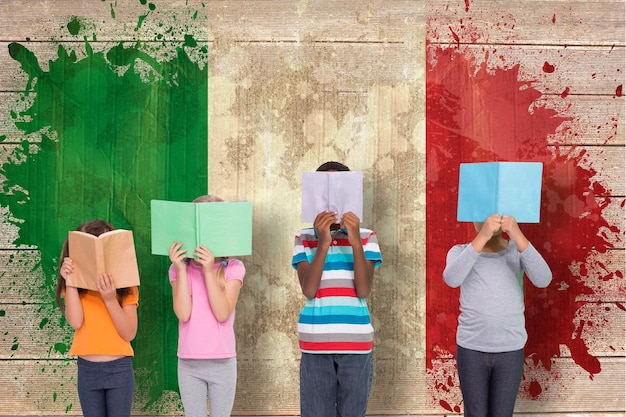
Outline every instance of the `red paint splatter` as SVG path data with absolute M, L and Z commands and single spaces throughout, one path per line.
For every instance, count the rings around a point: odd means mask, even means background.
M 566 87 L 562 93 L 560 95 L 561 98 L 565 98 L 569 95 L 570 89 L 569 87 Z
M 460 39 L 457 33 L 455 33 L 453 29 L 449 25 L 450 32 L 451 32 L 453 37 L 457 44 L 458 46 L 460 43 Z
M 533 380 L 533 381 L 530 382 L 528 390 L 531 397 L 531 398 L 536 400 L 543 391 L 543 390 L 539 382 Z
M 465 11 L 468 12 L 470 7 L 470 3 L 469 0 L 465 0 Z
M 615 92 L 616 97 L 621 97 L 622 95 L 622 91 L 623 85 L 620 84 L 616 89 L 616 94 Z
M 556 16 L 557 15 L 553 14 L 552 19 L 551 18 L 553 25 L 556 21 Z
M 546 61 L 543 65 L 543 68 L 542 68 L 545 73 L 552 73 L 556 70 L 555 69 L 554 65 L 551 64 Z
M 522 224 L 521 228 L 542 254 L 551 267 L 554 278 L 548 289 L 538 289 L 529 284 L 525 286 L 526 314 L 528 337 L 526 352 L 530 360 L 527 366 L 543 367 L 548 382 L 558 377 L 550 374 L 552 359 L 561 355 L 560 345 L 567 346 L 575 363 L 592 376 L 601 371 L 599 360 L 591 355 L 581 336 L 583 324 L 575 322 L 579 309 L 585 305 L 580 296 L 595 292 L 584 283 L 597 278 L 586 268 L 587 260 L 592 254 L 606 252 L 612 245 L 603 230 L 619 233 L 618 228 L 607 221 L 602 214 L 609 204 L 609 190 L 593 179 L 597 172 L 587 162 L 586 152 L 574 146 L 563 149 L 557 145 L 553 148 L 548 148 L 548 137 L 556 134 L 560 125 L 571 118 L 563 116 L 542 101 L 543 94 L 534 88 L 531 82 L 518 80 L 519 65 L 487 70 L 486 63 L 477 63 L 474 55 L 465 55 L 457 48 L 444 48 L 428 44 L 428 56 L 435 58 L 428 61 L 426 81 L 426 182 L 427 195 L 426 216 L 427 233 L 426 256 L 426 353 L 429 375 L 438 380 L 430 384 L 434 400 L 441 400 L 453 409 L 462 402 L 446 385 L 437 371 L 444 360 L 455 353 L 456 319 L 458 315 L 458 290 L 449 289 L 442 280 L 442 273 L 447 252 L 452 245 L 472 240 L 474 232 L 470 223 L 456 223 L 456 198 L 458 183 L 458 167 L 461 162 L 508 161 L 538 161 L 544 163 L 544 180 L 542 193 L 541 224 Z M 535 399 L 541 386 L 532 384 L 526 394 Z M 582 265 L 576 277 L 570 269 L 571 264 Z

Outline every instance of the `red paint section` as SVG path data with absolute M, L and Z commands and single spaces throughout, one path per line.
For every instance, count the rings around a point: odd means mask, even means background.
M 471 240 L 475 234 L 470 224 L 456 222 L 456 210 L 459 164 L 463 162 L 507 161 L 538 161 L 544 164 L 541 216 L 541 224 L 524 224 L 520 227 L 552 268 L 554 282 L 546 289 L 537 289 L 526 280 L 525 287 L 527 328 L 529 337 L 526 347 L 527 366 L 548 374 L 527 379 L 522 395 L 536 400 L 559 376 L 551 371 L 552 359 L 561 355 L 561 344 L 568 348 L 574 361 L 592 376 L 602 371 L 598 359 L 590 354 L 582 335 L 585 324 L 576 314 L 585 303 L 579 296 L 595 292 L 587 284 L 599 279 L 597 269 L 601 270 L 601 280 L 617 280 L 624 278 L 599 262 L 594 262 L 594 270 L 584 269 L 589 257 L 596 252 L 602 253 L 612 247 L 606 232 L 618 234 L 619 230 L 603 217 L 609 202 L 609 190 L 593 179 L 596 172 L 586 161 L 585 151 L 574 147 L 548 146 L 548 137 L 555 134 L 563 122 L 570 120 L 546 105 L 541 92 L 533 88 L 533 82 L 519 81 L 519 66 L 487 69 L 485 64 L 476 62 L 473 55 L 465 55 L 457 48 L 444 48 L 428 45 L 426 116 L 427 120 L 426 163 L 427 196 L 426 219 L 427 234 L 426 323 L 426 353 L 430 387 L 434 401 L 448 411 L 457 410 L 462 401 L 449 385 L 450 358 L 454 356 L 459 292 L 446 286 L 442 277 L 447 251 L 455 244 Z M 550 74 L 555 69 L 547 61 L 542 70 Z M 568 96 L 567 88 L 561 95 L 561 100 Z
M 547 62 L 544 62 L 543 69 L 544 72 L 547 73 L 553 73 L 555 70 L 555 66 Z
M 622 95 L 622 93 L 623 85 L 620 84 L 616 89 L 616 94 L 615 92 L 616 97 L 621 97 Z

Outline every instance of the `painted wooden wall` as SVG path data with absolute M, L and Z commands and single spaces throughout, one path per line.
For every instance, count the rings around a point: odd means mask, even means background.
M 185 183 L 231 200 L 248 199 L 254 204 L 254 254 L 244 259 L 248 272 L 237 310 L 239 380 L 235 415 L 298 415 L 297 314 L 304 301 L 290 263 L 294 233 L 300 226 L 300 174 L 327 160 L 338 160 L 365 174 L 365 210 L 363 224 L 378 232 L 384 262 L 376 274 L 370 305 L 375 329 L 375 372 L 369 412 L 374 415 L 454 415 L 463 409 L 452 357 L 457 293 L 441 285 L 442 244 L 465 239 L 468 233 L 446 217 L 455 204 L 454 172 L 443 169 L 460 148 L 447 145 L 457 136 L 469 139 L 476 159 L 486 155 L 502 158 L 514 143 L 491 135 L 501 130 L 482 114 L 492 108 L 486 85 L 508 87 L 506 100 L 523 103 L 528 93 L 532 99 L 523 115 L 536 141 L 524 157 L 544 157 L 556 190 L 564 182 L 572 196 L 541 213 L 549 225 L 567 217 L 558 253 L 545 242 L 540 247 L 554 258 L 555 280 L 548 292 L 527 292 L 528 311 L 533 313 L 534 300 L 560 300 L 543 322 L 531 321 L 529 357 L 516 411 L 528 415 L 623 415 L 625 378 L 624 187 L 625 162 L 624 61 L 624 2 L 618 1 L 344 1 L 62 1 L 0 2 L 0 160 L 3 177 L 17 161 L 14 151 L 26 139 L 35 149 L 45 134 L 62 143 L 64 137 L 48 130 L 25 133 L 18 123 L 33 100 L 30 67 L 9 54 L 10 45 L 21 44 L 36 57 L 44 74 L 59 57 L 59 45 L 76 53 L 78 62 L 88 54 L 87 44 L 95 51 L 111 51 L 122 41 L 146 53 L 136 60 L 183 64 L 172 57 L 184 51 L 192 61 L 187 67 L 207 76 L 208 83 L 184 81 L 207 91 L 206 114 L 208 139 L 206 185 Z M 0 241 L 0 386 L 0 415 L 81 414 L 75 391 L 75 366 L 64 351 L 71 334 L 52 303 L 50 276 L 39 261 L 40 248 L 15 244 L 21 227 L 12 220 L 17 208 L 3 205 Z M 148 284 L 163 277 L 143 275 L 139 337 L 135 344 L 137 382 L 136 415 L 181 414 L 172 374 L 173 316 L 162 291 Z M 142 106 L 141 137 L 149 138 L 155 121 L 149 117 L 159 92 Z M 132 70 L 144 75 L 142 82 L 152 86 L 151 70 L 139 64 Z M 465 104 L 447 119 L 448 104 Z M 145 343 L 158 331 L 163 345 Z M 529 227 L 528 234 L 543 240 L 544 232 Z M 79 22 L 80 31 L 72 33 L 70 22 Z M 595 245 L 581 255 L 578 246 Z M 22 179 L 1 178 L 5 185 Z M 129 223 L 143 233 L 145 225 Z

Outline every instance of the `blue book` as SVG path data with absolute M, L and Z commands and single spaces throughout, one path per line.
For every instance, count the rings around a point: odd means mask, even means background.
M 489 216 L 496 213 L 515 217 L 517 223 L 539 223 L 542 180 L 542 162 L 489 162 L 485 163 L 460 163 L 457 220 L 463 222 L 482 222 Z

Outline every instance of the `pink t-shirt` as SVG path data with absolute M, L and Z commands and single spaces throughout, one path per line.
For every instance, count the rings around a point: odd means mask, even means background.
M 236 357 L 235 336 L 233 326 L 235 318 L 235 309 L 227 320 L 220 323 L 216 318 L 210 306 L 205 282 L 201 267 L 190 262 L 187 268 L 187 273 L 192 301 L 191 315 L 187 322 L 179 322 L 178 357 L 192 359 L 207 359 Z M 238 280 L 243 284 L 245 272 L 245 265 L 238 259 L 229 259 L 228 264 L 225 268 L 225 281 Z M 169 270 L 170 281 L 175 281 L 177 277 L 176 267 L 172 265 Z M 217 270 L 220 264 L 216 263 L 215 270 Z

